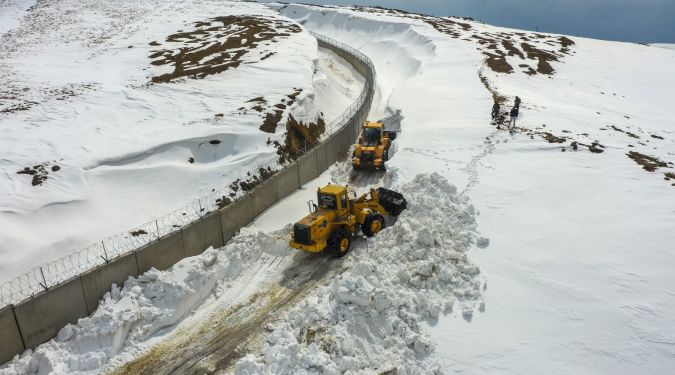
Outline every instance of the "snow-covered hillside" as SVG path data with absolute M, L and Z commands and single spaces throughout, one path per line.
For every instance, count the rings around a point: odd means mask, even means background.
M 9 25 L 0 38 L 0 151 L 0 283 L 30 268 L 162 216 L 214 191 L 237 195 L 246 189 L 238 184 L 258 174 L 261 168 L 279 169 L 293 150 L 283 150 L 288 116 L 306 124 L 329 122 L 338 116 L 359 94 L 364 81 L 350 66 L 329 51 L 318 51 L 315 39 L 289 19 L 283 19 L 262 5 L 237 2 L 113 2 L 61 0 L 37 3 L 25 12 L 26 2 L 2 2 L 3 26 Z M 14 16 L 15 27 L 10 25 L 9 16 Z
M 466 322 L 458 311 L 426 326 L 437 345 L 435 354 L 446 372 L 487 373 L 661 373 L 674 365 L 672 315 L 675 311 L 675 278 L 671 271 L 675 249 L 675 176 L 672 164 L 675 160 L 675 98 L 670 94 L 675 83 L 675 53 L 665 49 L 632 44 L 572 38 L 573 45 L 565 38 L 498 28 L 463 19 L 442 20 L 383 10 L 336 10 L 289 6 L 280 11 L 307 27 L 359 48 L 372 59 L 378 71 L 378 84 L 387 87 L 379 106 L 403 111 L 402 136 L 398 139 L 400 150 L 391 163 L 405 181 L 422 172 L 439 172 L 473 200 L 480 214 L 478 222 L 482 234 L 491 240 L 488 249 L 471 253 L 486 281 L 485 312 Z M 493 97 L 504 97 L 502 110 L 509 110 L 516 95 L 522 98 L 521 114 L 514 132 L 496 129 L 489 117 Z M 391 71 L 408 71 L 402 79 L 391 80 Z M 399 47 L 393 58 L 391 45 Z
M 371 58 L 377 71 L 377 90 L 370 119 L 392 116 L 401 132 L 386 174 L 353 173 L 348 159 L 334 164 L 330 170 L 271 208 L 222 249 L 210 250 L 162 272 L 152 271 L 113 289 L 94 315 L 63 329 L 56 339 L 0 368 L 0 374 L 33 373 L 208 373 L 269 374 L 338 373 L 599 374 L 668 373 L 675 363 L 675 331 L 671 317 L 675 312 L 675 275 L 671 271 L 675 257 L 675 144 L 674 51 L 662 48 L 527 32 L 490 26 L 467 19 L 429 17 L 376 8 L 343 8 L 280 4 L 269 6 L 288 22 L 297 22 L 309 43 L 305 30 L 315 31 L 355 47 Z M 316 188 L 328 182 L 348 184 L 358 191 L 381 185 L 402 191 L 409 200 L 409 210 L 374 239 L 356 241 L 349 255 L 340 261 L 309 255 L 287 248 L 289 224 L 303 216 Z M 495 99 L 508 112 L 516 95 L 523 99 L 516 129 L 507 130 L 502 120 L 491 124 L 490 110 Z M 348 87 L 348 79 L 336 81 L 325 87 Z

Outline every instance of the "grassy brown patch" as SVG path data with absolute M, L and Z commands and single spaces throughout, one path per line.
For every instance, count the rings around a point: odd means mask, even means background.
M 32 186 L 38 186 L 43 184 L 48 178 L 50 171 L 53 173 L 57 172 L 62 168 L 58 165 L 54 164 L 52 166 L 50 162 L 46 162 L 30 167 L 26 167 L 16 172 L 17 174 L 24 175 L 32 176 L 31 183 Z
M 277 110 L 273 112 L 266 114 L 263 123 L 259 129 L 264 132 L 271 133 L 275 133 L 278 124 L 281 120 L 283 115 L 283 110 Z
M 504 56 L 502 56 L 490 53 L 483 53 L 486 57 L 485 62 L 488 67 L 495 72 L 500 73 L 506 73 L 508 74 L 513 72 L 513 67 L 509 64 Z
M 565 143 L 567 139 L 564 137 L 558 137 L 549 132 L 545 132 L 541 133 L 542 136 L 547 142 L 552 143 Z
M 154 51 L 149 57 L 154 60 L 150 64 L 157 66 L 173 66 L 172 72 L 152 77 L 152 83 L 165 83 L 181 78 L 192 78 L 199 79 L 237 67 L 243 62 L 243 57 L 255 49 L 264 42 L 269 43 L 277 42 L 281 39 L 301 31 L 300 27 L 293 23 L 279 19 L 254 16 L 224 16 L 194 23 L 195 30 L 173 34 L 165 38 L 168 44 L 176 47 Z M 261 60 L 270 57 L 269 53 L 257 59 Z
M 635 151 L 630 151 L 626 155 L 633 160 L 645 170 L 650 172 L 654 172 L 657 169 L 661 167 L 667 167 L 672 164 L 667 162 L 662 161 L 655 157 L 646 155 Z
M 318 117 L 316 121 L 306 124 L 301 121 L 297 121 L 293 116 L 289 114 L 286 126 L 286 136 L 284 144 L 275 143 L 279 157 L 279 163 L 295 160 L 307 151 L 318 145 L 320 136 L 325 132 L 325 123 L 322 117 Z

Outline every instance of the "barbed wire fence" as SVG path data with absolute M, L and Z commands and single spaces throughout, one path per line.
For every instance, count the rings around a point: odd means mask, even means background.
M 170 213 L 135 227 L 128 231 L 107 237 L 100 241 L 55 260 L 34 268 L 0 285 L 0 308 L 12 304 L 17 304 L 74 277 L 78 276 L 101 265 L 108 263 L 115 258 L 131 253 L 168 235 L 181 230 L 190 224 L 219 209 L 229 193 L 229 187 L 198 199 L 183 207 Z M 364 105 L 373 94 L 375 83 L 375 70 L 371 60 L 361 52 L 340 42 L 316 33 L 310 32 L 316 39 L 348 52 L 367 65 L 370 73 L 358 98 L 335 119 L 329 123 L 326 140 L 347 124 L 358 114 L 367 109 Z

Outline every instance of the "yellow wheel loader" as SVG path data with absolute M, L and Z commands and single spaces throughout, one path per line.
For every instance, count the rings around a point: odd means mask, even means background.
M 362 127 L 361 134 L 353 152 L 352 164 L 354 169 L 377 169 L 386 170 L 385 164 L 389 158 L 389 153 L 392 143 L 396 138 L 397 133 L 394 131 L 385 131 L 383 122 L 370 122 L 366 121 Z
M 288 245 L 294 248 L 314 253 L 325 251 L 336 257 L 342 257 L 349 251 L 353 237 L 360 230 L 367 237 L 371 237 L 385 228 L 385 216 L 397 216 L 407 208 L 407 202 L 400 193 L 385 188 L 371 189 L 369 193 L 350 199 L 348 195 L 348 187 L 340 185 L 328 185 L 318 189 L 317 195 L 318 205 L 311 201 L 308 202 L 310 213 L 293 226 L 292 238 Z

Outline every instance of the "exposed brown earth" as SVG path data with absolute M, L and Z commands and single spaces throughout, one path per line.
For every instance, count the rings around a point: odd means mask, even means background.
M 536 60 L 536 71 L 533 66 L 526 64 L 527 68 L 522 72 L 529 75 L 541 74 L 548 75 L 554 74 L 554 70 L 550 63 L 572 53 L 570 47 L 574 45 L 574 41 L 566 37 L 557 37 L 540 33 L 510 32 L 488 32 L 476 30 L 470 23 L 461 21 L 475 21 L 467 17 L 438 17 L 409 12 L 395 9 L 386 9 L 379 7 L 367 7 L 355 6 L 351 9 L 364 12 L 386 14 L 392 16 L 402 17 L 419 20 L 425 22 L 440 32 L 456 39 L 477 43 L 485 58 L 485 64 L 492 70 L 498 73 L 514 73 L 513 66 L 507 61 L 506 56 L 516 56 L 523 60 Z M 537 41 L 553 48 L 549 50 L 532 45 L 529 41 Z M 520 43 L 521 50 L 516 46 Z
M 32 186 L 38 186 L 43 184 L 48 178 L 48 174 L 51 172 L 58 172 L 61 168 L 60 166 L 55 164 L 52 166 L 50 162 L 46 162 L 41 164 L 30 167 L 26 167 L 23 169 L 16 172 L 18 174 L 27 175 L 32 176 L 31 182 Z
M 201 79 L 239 66 L 243 61 L 243 57 L 263 44 L 275 43 L 284 38 L 301 31 L 299 26 L 291 22 L 275 18 L 256 16 L 224 16 L 194 23 L 195 30 L 173 34 L 166 38 L 166 43 L 174 47 L 154 51 L 149 57 L 154 60 L 150 64 L 157 66 L 173 66 L 172 72 L 152 77 L 152 83 L 164 83 L 183 78 Z M 261 51 L 266 54 L 257 60 L 266 59 L 273 55 L 267 51 Z
M 130 234 L 135 237 L 142 235 L 148 234 L 147 233 L 146 231 L 141 229 L 142 230 L 132 231 L 131 230 Z
M 290 113 L 286 125 L 286 134 L 285 143 L 282 145 L 275 141 L 275 147 L 277 147 L 277 153 L 279 156 L 279 163 L 283 163 L 295 160 L 307 151 L 318 145 L 320 136 L 325 132 L 325 123 L 322 117 L 317 118 L 316 122 L 306 123 L 298 122 Z
M 281 110 L 277 110 L 271 113 L 266 113 L 263 123 L 260 127 L 261 131 L 273 134 L 276 132 L 277 125 L 281 120 L 284 112 Z
M 635 151 L 630 151 L 626 155 L 633 160 L 638 164 L 642 166 L 646 171 L 653 172 L 657 169 L 663 167 L 668 167 L 672 165 L 672 163 L 662 161 L 655 157 L 646 155 Z

